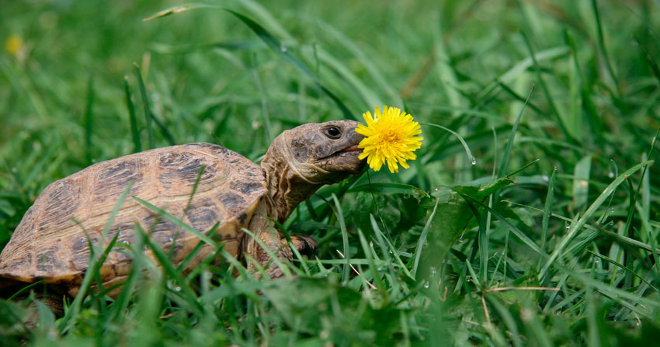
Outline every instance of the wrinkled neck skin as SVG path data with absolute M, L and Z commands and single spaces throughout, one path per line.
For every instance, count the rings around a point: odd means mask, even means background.
M 295 163 L 290 152 L 283 142 L 280 136 L 275 140 L 281 143 L 273 143 L 266 154 L 261 166 L 265 176 L 268 191 L 265 202 L 268 210 L 267 215 L 280 223 L 284 223 L 291 213 L 299 203 L 310 197 L 323 183 L 309 181 L 300 171 L 300 169 L 290 164 Z

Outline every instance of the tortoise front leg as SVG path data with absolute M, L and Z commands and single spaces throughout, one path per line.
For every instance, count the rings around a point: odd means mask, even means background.
M 249 236 L 244 251 L 246 255 L 255 260 L 264 268 L 267 275 L 271 278 L 278 278 L 283 276 L 283 271 L 279 267 L 278 262 L 272 259 L 270 254 L 276 255 L 284 266 L 295 257 L 283 233 L 273 228 L 269 228 L 268 230 L 255 233 L 255 236 L 265 245 L 269 248 L 270 252 L 266 251 L 256 240 Z M 298 252 L 302 254 L 309 255 L 314 253 L 318 244 L 312 237 L 303 235 L 290 235 L 291 242 Z M 249 271 L 254 272 L 258 270 L 254 263 L 248 260 L 247 263 Z

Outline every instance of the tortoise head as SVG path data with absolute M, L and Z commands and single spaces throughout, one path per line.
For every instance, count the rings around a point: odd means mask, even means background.
M 274 139 L 261 165 L 267 178 L 271 196 L 276 207 L 284 203 L 282 199 L 286 200 L 288 213 L 300 202 L 306 199 L 322 185 L 338 182 L 352 174 L 360 173 L 365 165 L 365 161 L 358 158 L 362 150 L 357 147 L 363 136 L 355 132 L 358 122 L 349 120 L 305 124 L 284 132 Z
M 357 158 L 362 151 L 357 147 L 363 136 L 355 132 L 358 122 L 346 120 L 321 123 L 315 123 L 305 124 L 284 132 L 276 138 L 271 148 L 279 147 L 291 170 L 298 174 L 302 180 L 317 184 L 327 184 L 336 182 L 352 174 L 360 173 L 366 162 Z

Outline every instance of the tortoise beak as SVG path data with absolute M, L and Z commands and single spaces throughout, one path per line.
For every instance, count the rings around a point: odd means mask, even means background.
M 341 171 L 353 174 L 360 173 L 367 162 L 359 159 L 359 156 L 362 152 L 364 150 L 358 147 L 364 136 L 355 132 L 358 122 L 350 121 L 344 121 L 346 122 L 350 122 L 344 140 L 336 147 L 336 151 L 324 159 L 325 165 L 325 169 L 328 169 L 332 171 Z

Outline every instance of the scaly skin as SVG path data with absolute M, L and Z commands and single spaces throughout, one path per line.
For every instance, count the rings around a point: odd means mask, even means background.
M 360 173 L 366 162 L 357 159 L 361 151 L 357 147 L 363 136 L 355 132 L 358 122 L 347 120 L 305 124 L 284 132 L 274 140 L 261 164 L 266 178 L 268 192 L 263 203 L 259 207 L 248 228 L 280 258 L 291 259 L 292 255 L 281 232 L 276 231 L 269 220 L 260 216 L 267 216 L 283 224 L 297 205 L 308 198 L 323 185 L 337 182 L 351 175 Z M 251 237 L 245 237 L 243 252 L 260 263 L 271 277 L 281 277 L 282 272 L 264 249 Z M 291 240 L 299 251 L 308 251 L 316 247 L 316 241 L 306 236 L 292 235 Z M 254 264 L 248 262 L 248 267 L 254 270 Z

